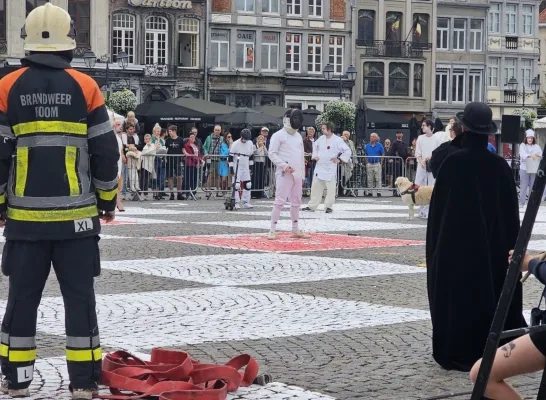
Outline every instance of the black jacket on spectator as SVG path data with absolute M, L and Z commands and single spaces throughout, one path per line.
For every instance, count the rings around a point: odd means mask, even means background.
M 436 178 L 439 170 L 444 160 L 452 153 L 457 151 L 461 149 L 462 145 L 462 140 L 463 136 L 462 134 L 455 137 L 452 141 L 443 143 L 439 147 L 435 149 L 432 153 L 431 159 L 429 161 L 429 166 L 434 178 Z
M 404 141 L 394 140 L 391 144 L 391 146 L 387 155 L 389 156 L 396 157 L 401 157 L 405 161 L 408 156 L 408 146 Z

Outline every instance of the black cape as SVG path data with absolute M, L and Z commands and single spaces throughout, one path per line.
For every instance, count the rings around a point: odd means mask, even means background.
M 461 149 L 462 145 L 462 135 L 458 135 L 452 140 L 448 142 L 443 143 L 432 152 L 431 158 L 429 162 L 429 166 L 432 174 L 434 178 L 437 178 L 438 172 L 443 162 L 447 157 L 450 154 Z
M 443 162 L 438 174 L 430 204 L 426 242 L 427 286 L 433 331 L 432 338 L 434 360 L 443 368 L 469 371 L 474 363 L 481 358 L 508 268 L 508 251 L 514 247 L 520 226 L 517 193 L 511 169 L 503 158 L 487 150 L 487 136 L 465 133 L 461 150 L 452 153 Z M 504 329 L 513 329 L 527 326 L 522 314 L 522 285 L 518 282 Z

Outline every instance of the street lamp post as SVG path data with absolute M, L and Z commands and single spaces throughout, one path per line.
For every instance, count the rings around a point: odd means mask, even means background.
M 517 91 L 518 82 L 513 76 L 507 83 L 507 85 L 510 89 L 516 93 L 516 99 L 519 94 Z M 539 78 L 535 77 L 531 82 L 530 87 L 531 85 L 531 93 L 534 94 L 539 90 L 540 84 Z M 515 175 L 515 155 L 517 143 L 512 143 L 512 159 L 511 163 L 512 169 Z M 522 86 L 523 86 L 522 95 L 522 100 L 523 102 L 522 107 L 525 107 L 525 103 L 527 94 L 526 92 L 525 81 Z
M 84 54 L 83 57 L 86 67 L 91 69 L 95 67 L 97 60 L 95 53 L 91 50 L 87 50 Z M 127 68 L 129 58 L 128 54 L 121 50 L 116 56 L 116 60 L 119 66 L 123 69 Z M 107 90 L 106 101 L 110 100 L 109 99 L 110 93 L 109 70 L 110 60 L 111 59 L 107 58 L 106 63 L 106 82 Z
M 530 94 L 536 94 L 540 86 L 540 82 L 538 78 L 536 76 L 531 82 L 530 87 L 531 85 L 531 89 Z M 507 85 L 511 90 L 517 93 L 518 81 L 513 77 L 508 81 Z M 526 95 L 527 95 L 526 90 L 525 84 L 523 84 L 522 96 L 523 104 L 522 106 L 525 107 Z
M 350 65 L 346 71 L 345 75 L 339 73 L 339 79 L 340 99 L 343 99 L 343 81 L 344 79 L 349 82 L 354 82 L 356 78 L 357 70 L 353 65 Z M 331 64 L 327 64 L 323 70 L 323 74 L 326 80 L 330 81 L 334 79 L 335 72 L 334 68 Z

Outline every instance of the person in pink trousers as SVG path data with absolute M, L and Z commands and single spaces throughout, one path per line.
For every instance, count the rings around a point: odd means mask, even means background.
M 310 236 L 301 231 L 298 224 L 300 208 L 302 201 L 302 192 L 303 182 L 305 178 L 305 166 L 303 141 L 301 136 L 298 131 L 302 125 L 303 117 L 301 110 L 295 109 L 291 109 L 286 112 L 283 118 L 283 128 L 273 134 L 270 143 L 268 155 L 271 161 L 276 167 L 276 190 L 271 219 L 271 227 L 268 235 L 268 239 L 273 240 L 277 238 L 276 231 L 277 224 L 280 218 L 281 211 L 287 199 L 290 201 L 290 215 L 292 223 L 291 238 L 309 238 Z

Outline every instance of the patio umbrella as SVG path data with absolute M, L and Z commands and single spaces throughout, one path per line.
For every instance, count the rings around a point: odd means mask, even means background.
M 176 104 L 164 101 L 154 101 L 156 102 L 144 103 L 138 105 L 135 110 L 135 116 L 139 121 L 151 123 L 160 122 L 177 122 L 181 123 L 190 122 L 213 122 L 214 117 L 208 115 L 201 112 L 180 106 Z
M 357 147 L 364 141 L 367 139 L 366 131 L 367 125 L 367 112 L 368 108 L 364 99 L 365 98 L 361 96 L 356 106 L 355 121 L 355 125 L 356 143 Z
M 317 118 L 321 113 L 320 111 L 310 108 L 312 109 L 307 109 L 302 111 L 303 115 L 303 126 L 308 127 L 312 126 L 313 128 L 316 124 L 316 120 Z
M 260 126 L 271 125 L 282 125 L 282 118 L 275 117 L 253 109 L 247 108 L 238 108 L 237 110 L 230 113 L 218 116 L 215 118 L 216 123 L 235 125 L 244 125 L 248 128 L 251 128 L 256 125 Z

